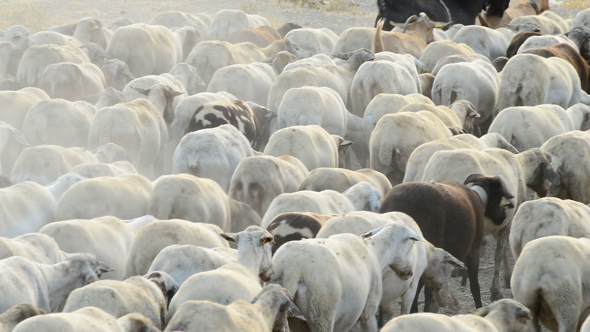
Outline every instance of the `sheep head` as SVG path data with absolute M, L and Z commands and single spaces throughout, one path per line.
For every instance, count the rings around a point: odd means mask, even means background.
M 499 176 L 492 177 L 479 174 L 470 174 L 464 182 L 465 185 L 472 183 L 474 185 L 470 188 L 478 194 L 484 207 L 484 212 L 485 216 L 492 220 L 493 224 L 500 225 L 506 220 L 506 209 L 515 207 L 512 201 L 513 195 L 509 192 L 505 183 Z

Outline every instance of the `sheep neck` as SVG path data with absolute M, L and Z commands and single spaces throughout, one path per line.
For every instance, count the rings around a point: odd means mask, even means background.
M 381 271 L 390 265 L 392 263 L 389 261 L 387 261 L 387 255 L 386 253 L 388 248 L 387 248 L 386 244 L 381 241 L 377 242 L 376 242 L 372 239 L 370 239 L 365 242 L 369 247 L 371 249 L 374 256 L 377 260 Z
M 57 201 L 59 201 L 64 192 L 71 186 L 65 181 L 56 180 L 56 181 L 46 186 L 48 189 L 52 194 L 56 200 Z
M 51 265 L 43 264 L 36 264 L 40 271 L 47 286 L 50 309 L 51 312 L 56 312 L 59 306 L 64 302 L 67 297 L 77 286 L 77 282 L 82 278 L 82 271 L 76 272 L 71 270 L 72 264 L 72 260 L 67 260 L 60 263 Z
M 238 246 L 238 257 L 236 262 L 241 265 L 245 267 L 248 271 L 257 276 L 259 273 L 260 261 L 261 261 L 257 255 L 253 254 L 251 250 L 246 250 L 242 249 L 241 251 Z

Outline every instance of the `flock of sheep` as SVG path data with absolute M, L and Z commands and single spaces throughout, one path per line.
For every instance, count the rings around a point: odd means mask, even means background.
M 486 331 L 501 332 L 540 331 L 540 324 L 555 332 L 590 332 L 590 195 L 590 8 L 567 20 L 548 10 L 547 1 L 537 1 L 536 15 L 515 15 L 526 3 L 511 3 L 510 18 L 496 28 L 457 24 L 440 29 L 426 14 L 414 15 L 392 32 L 368 27 L 350 27 L 339 36 L 328 29 L 303 28 L 292 22 L 274 29 L 265 18 L 235 10 L 220 10 L 215 16 L 164 11 L 145 24 L 119 19 L 107 27 L 93 17 L 31 34 L 24 26 L 12 26 L 0 34 L 0 332 L 47 331 L 79 332 L 166 331 L 322 332 L 343 331 Z M 458 306 L 450 285 L 454 269 L 469 283 L 476 311 L 468 315 L 418 314 L 418 294 L 425 288 L 424 310 Z M 478 274 L 482 242 L 488 234 L 497 238 L 490 301 L 481 298 Z M 514 299 L 502 299 L 502 287 L 511 289 Z

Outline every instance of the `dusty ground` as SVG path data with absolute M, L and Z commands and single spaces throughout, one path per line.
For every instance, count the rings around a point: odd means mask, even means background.
M 372 26 L 376 12 L 375 0 L 306 0 L 317 1 L 315 5 L 318 9 L 302 8 L 287 2 L 289 0 L 242 0 L 162 0 L 158 1 L 136 0 L 4 0 L 0 2 L 0 29 L 5 29 L 12 25 L 19 24 L 26 26 L 33 32 L 54 26 L 72 23 L 83 17 L 91 16 L 99 19 L 107 26 L 118 17 L 125 17 L 134 22 L 147 22 L 158 12 L 168 10 L 178 10 L 191 13 L 206 12 L 212 14 L 221 9 L 241 9 L 249 13 L 263 15 L 275 26 L 288 22 L 296 22 L 305 27 L 327 27 L 339 34 L 349 26 Z M 489 290 L 493 268 L 493 253 L 496 243 L 491 239 L 487 244 L 480 266 L 480 282 L 483 304 L 490 303 Z M 573 18 L 579 10 L 590 7 L 588 0 L 565 0 L 552 2 L 552 9 L 566 18 Z M 468 287 L 461 287 L 458 277 L 454 282 L 454 292 L 461 305 L 460 313 L 468 313 L 474 309 L 473 300 Z M 511 297 L 511 291 L 505 288 L 504 296 Z M 448 310 L 443 309 L 443 313 L 452 313 Z

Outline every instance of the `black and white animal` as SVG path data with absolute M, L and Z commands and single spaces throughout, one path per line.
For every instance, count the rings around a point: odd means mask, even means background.
M 268 141 L 270 124 L 272 118 L 274 114 L 265 108 L 257 105 L 251 107 L 248 103 L 237 100 L 235 101 L 215 101 L 204 104 L 197 108 L 191 118 L 185 134 L 191 132 L 207 128 L 212 128 L 227 124 L 231 124 L 244 134 L 254 149 L 260 151 Z
M 509 0 L 408 0 L 377 0 L 377 4 L 379 11 L 375 23 L 375 27 L 381 18 L 386 20 L 382 30 L 390 31 L 394 27 L 390 22 L 403 23 L 413 15 L 419 15 L 422 11 L 431 19 L 436 22 L 452 22 L 467 25 L 473 25 L 478 14 L 484 9 L 486 10 L 486 17 L 497 17 L 501 19 L 504 12 L 509 6 Z

